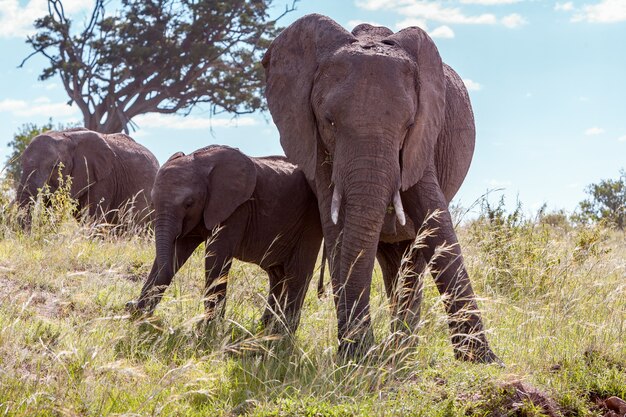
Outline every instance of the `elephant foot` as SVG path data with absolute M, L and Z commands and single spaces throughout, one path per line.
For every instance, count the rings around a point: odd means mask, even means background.
M 299 323 L 299 316 L 295 317 L 290 315 L 285 316 L 276 314 L 266 310 L 262 317 L 260 322 L 264 333 L 273 335 L 288 336 L 293 336 L 297 330 Z
M 339 339 L 338 355 L 340 359 L 345 361 L 352 360 L 359 360 L 365 357 L 375 343 L 372 327 L 368 327 L 365 331 L 350 338 L 344 337 Z
M 133 320 L 147 317 L 152 316 L 153 310 L 141 306 L 139 301 L 132 300 L 125 303 L 125 309 L 130 315 Z
M 484 337 L 477 337 L 484 340 L 481 340 L 465 338 L 461 343 L 453 343 L 455 358 L 459 360 L 476 363 L 487 364 L 494 364 L 504 368 L 505 366 L 504 362 L 498 358 L 496 354 L 492 351 Z

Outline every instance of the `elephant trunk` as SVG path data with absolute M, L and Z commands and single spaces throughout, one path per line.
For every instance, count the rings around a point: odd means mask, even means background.
M 155 225 L 156 256 L 158 267 L 158 276 L 157 281 L 162 282 L 165 280 L 170 281 L 174 273 L 174 267 L 173 263 L 175 258 L 174 247 L 175 240 L 179 233 L 180 227 L 177 227 L 177 220 L 166 215 L 162 215 L 157 218 Z
M 174 274 L 175 249 L 175 241 L 180 232 L 179 221 L 173 216 L 160 214 L 155 221 L 156 258 L 151 271 L 143 287 L 138 302 L 131 302 L 126 306 L 133 312 L 144 312 L 151 313 L 159 302 L 166 288 L 169 284 Z
M 339 269 L 340 281 L 336 290 L 339 328 L 339 339 L 343 341 L 356 340 L 369 344 L 371 337 L 369 310 L 369 301 L 372 273 L 378 244 L 385 215 L 392 205 L 396 210 L 399 221 L 403 221 L 404 213 L 398 194 L 400 171 L 398 155 L 382 155 L 384 148 L 389 154 L 393 146 L 386 147 L 377 140 L 375 147 L 362 146 L 363 150 L 374 149 L 373 154 L 352 156 L 346 170 L 341 171 L 341 164 L 337 168 L 335 185 L 340 191 L 341 200 L 344 209 L 342 242 Z M 362 349 L 358 344 L 353 347 L 344 345 L 343 349 Z

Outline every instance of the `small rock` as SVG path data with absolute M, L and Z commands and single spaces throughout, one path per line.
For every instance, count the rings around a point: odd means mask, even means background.
M 616 396 L 612 396 L 604 401 L 605 405 L 608 409 L 618 413 L 620 417 L 626 414 L 626 401 Z
M 557 372 L 561 370 L 562 369 L 562 365 L 557 363 L 558 364 L 555 364 L 550 367 L 550 371 L 553 372 Z

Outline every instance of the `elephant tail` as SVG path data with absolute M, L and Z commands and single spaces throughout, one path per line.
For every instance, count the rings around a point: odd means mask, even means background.
M 326 258 L 326 251 L 325 244 L 322 245 L 323 249 L 321 262 L 320 271 L 320 272 L 318 284 L 318 298 L 321 299 L 323 298 L 325 292 L 324 279 L 325 268 Z

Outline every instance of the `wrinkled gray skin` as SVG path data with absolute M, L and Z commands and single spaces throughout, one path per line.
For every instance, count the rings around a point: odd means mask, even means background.
M 350 33 L 329 18 L 315 14 L 303 17 L 288 27 L 273 41 L 263 61 L 267 81 L 266 96 L 273 119 L 280 132 L 282 146 L 288 158 L 302 169 L 316 193 L 329 260 L 338 319 L 339 352 L 350 356 L 365 351 L 372 343 L 369 308 L 370 289 L 374 259 L 378 257 L 396 317 L 395 326 L 413 333 L 418 324 L 421 289 L 419 275 L 430 261 L 437 287 L 444 297 L 456 356 L 466 360 L 490 362 L 499 360 L 490 350 L 448 210 L 448 204 L 465 178 L 473 154 L 475 134 L 473 115 L 467 92 L 459 76 L 442 62 L 436 47 L 427 34 L 415 26 L 394 34 L 388 28 L 359 25 Z M 425 240 L 425 247 L 412 256 L 409 266 L 413 273 L 404 282 L 404 296 L 396 286 L 401 256 L 415 237 L 416 231 L 433 210 L 441 210 L 442 215 L 426 224 L 436 232 Z M 435 248 L 445 243 L 454 247 L 435 257 Z
M 108 223 L 116 223 L 118 219 L 116 210 L 120 208 L 129 209 L 128 202 L 134 200 L 132 209 L 135 220 L 139 223 L 147 223 L 150 219 L 150 192 L 159 166 L 154 154 L 125 134 L 102 134 L 82 128 L 75 128 L 62 131 L 49 131 L 35 137 L 25 150 L 21 158 L 22 174 L 17 193 L 17 200 L 20 207 L 25 209 L 29 207 L 38 190 L 48 183 L 52 192 L 58 188 L 59 166 L 63 165 L 62 174 L 72 176 L 71 196 L 78 201 L 79 214 L 86 208 L 89 215 L 98 219 L 104 218 Z M 25 218 L 25 225 L 29 225 L 29 218 Z
M 155 217 L 156 258 L 137 302 L 129 302 L 126 307 L 133 312 L 152 312 L 177 271 L 200 244 L 208 241 L 205 248 L 205 300 L 206 318 L 211 319 L 223 311 L 222 302 L 225 296 L 227 284 L 226 280 L 233 258 L 257 264 L 269 274 L 270 288 L 267 307 L 262 319 L 266 325 L 275 317 L 274 312 L 283 314 L 288 331 L 295 331 L 298 325 L 301 307 L 312 275 L 321 244 L 322 234 L 316 199 L 301 171 L 283 157 L 278 156 L 258 158 L 247 157 L 238 150 L 224 146 L 210 146 L 186 155 L 179 152 L 171 157 L 159 170 L 152 193 Z

